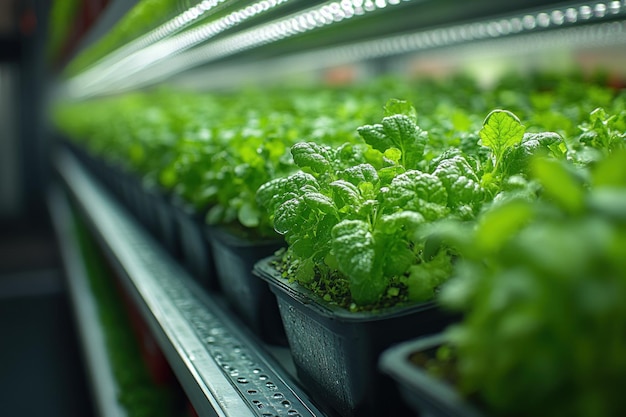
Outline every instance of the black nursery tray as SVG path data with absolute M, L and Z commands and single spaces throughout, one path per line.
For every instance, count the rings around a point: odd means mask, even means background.
M 277 303 L 266 282 L 261 280 L 252 273 L 254 265 L 261 259 L 271 255 L 285 244 L 283 240 L 276 239 L 268 240 L 252 240 L 237 235 L 222 227 L 206 227 L 205 232 L 211 247 L 214 259 L 217 278 L 220 288 L 235 311 L 251 329 L 258 336 L 267 343 L 279 345 L 286 345 L 285 333 L 281 323 Z
M 317 400 L 345 416 L 393 415 L 406 411 L 391 381 L 377 370 L 378 357 L 383 350 L 396 343 L 423 335 L 437 333 L 452 321 L 452 317 L 438 309 L 433 301 L 408 306 L 392 308 L 377 312 L 351 312 L 343 308 L 328 303 L 300 285 L 281 277 L 271 263 L 277 258 L 271 257 L 256 263 L 255 273 L 270 284 L 270 288 L 276 295 L 287 337 L 298 375 Z
M 443 381 L 432 376 L 425 370 L 411 361 L 411 357 L 416 353 L 433 353 L 440 346 L 446 342 L 443 333 L 411 340 L 394 346 L 386 350 L 380 357 L 379 368 L 395 380 L 405 402 L 421 416 L 432 417 L 485 417 L 456 392 L 453 387 Z
M 194 210 L 193 208 L 180 201 L 173 201 L 171 205 L 171 209 L 178 234 L 178 239 L 180 243 L 180 257 L 184 266 L 205 290 L 216 291 L 218 288 L 218 283 L 216 278 L 214 258 L 209 242 L 204 230 L 206 226 L 202 215 Z

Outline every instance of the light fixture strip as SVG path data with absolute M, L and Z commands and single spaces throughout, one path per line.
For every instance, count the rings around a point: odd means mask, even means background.
M 445 46 L 465 42 L 476 41 L 566 25 L 618 16 L 626 13 L 626 1 L 603 2 L 587 3 L 573 7 L 557 8 L 513 17 L 466 24 L 417 32 L 409 35 L 400 35 L 350 46 L 344 49 L 365 58 L 373 58 Z M 318 7 L 229 37 L 191 50 L 174 58 L 176 71 L 217 60 L 227 56 L 311 30 L 386 6 L 389 2 L 379 1 L 346 0 L 330 2 Z
M 209 62 L 224 57 L 249 49 L 257 47 L 290 37 L 296 34 L 306 32 L 351 18 L 375 11 L 386 7 L 400 4 L 401 0 L 342 0 L 340 1 L 330 1 L 323 4 L 278 20 L 238 33 L 226 38 L 196 48 L 187 52 L 180 53 L 164 64 L 178 70 Z M 126 78 L 132 74 L 126 69 L 124 73 L 118 73 L 118 79 Z M 156 73 L 163 73 L 157 69 Z M 111 82 L 118 81 L 111 78 Z M 412 0 L 402 0 L 407 2 Z
M 262 85 L 283 80 L 290 75 L 335 67 L 372 58 L 372 51 L 385 52 L 380 44 L 357 49 L 351 46 L 334 47 L 334 48 L 301 53 L 260 61 L 248 66 L 234 66 L 226 63 L 213 67 L 210 72 L 198 69 L 174 80 L 174 85 L 180 85 L 184 88 L 200 88 L 204 90 L 228 90 L 238 86 L 238 80 L 256 78 L 257 83 Z M 459 43 L 440 50 L 436 48 L 424 51 L 424 59 L 428 59 L 426 53 L 437 53 L 442 52 L 454 62 L 463 62 L 468 59 L 478 59 L 491 56 L 498 57 L 514 56 L 557 48 L 568 48 L 613 47 L 626 45 L 626 19 L 617 21 L 593 23 L 589 25 L 565 27 L 559 30 L 544 32 L 529 32 L 516 36 L 482 40 L 472 43 Z M 132 89 L 133 83 L 127 83 L 123 88 Z
M 128 65 L 132 68 L 144 69 L 153 64 L 172 55 L 181 53 L 190 48 L 208 40 L 221 33 L 245 21 L 255 17 L 267 11 L 285 3 L 291 0 L 263 0 L 231 13 L 226 16 L 215 21 L 184 32 L 173 37 L 167 38 L 146 48 L 132 55 L 124 65 Z
M 141 49 L 135 48 L 135 52 L 121 56 L 111 57 L 111 61 L 101 62 L 98 66 L 94 67 L 68 81 L 71 83 L 85 86 L 94 85 L 104 81 L 112 82 L 119 78 L 125 78 L 154 64 L 173 55 L 179 54 L 190 48 L 211 38 L 247 20 L 285 3 L 291 0 L 263 0 L 243 8 L 215 21 L 200 26 L 172 37 L 165 37 L 161 40 L 148 45 Z M 199 13 L 192 8 L 193 12 L 188 17 L 183 18 L 186 12 L 180 15 L 180 19 L 175 19 L 167 24 L 169 24 L 176 20 L 181 20 L 175 24 L 182 25 L 196 18 Z M 195 7 L 202 6 L 205 2 Z
M 353 60 L 369 59 L 448 46 L 468 42 L 478 41 L 531 32 L 536 30 L 568 26 L 622 16 L 626 14 L 626 0 L 591 2 L 570 6 L 565 6 L 507 18 L 503 18 L 420 31 L 409 34 L 392 36 L 387 38 L 328 49 L 327 51 L 334 54 L 342 54 Z M 319 28 L 401 2 L 400 0 L 342 0 L 328 2 L 320 6 L 290 16 L 187 51 L 155 66 L 147 73 L 141 73 L 134 76 L 121 76 L 102 83 L 92 84 L 77 96 L 104 94 L 118 88 L 130 89 L 134 83 L 146 84 L 153 80 L 162 80 L 176 73 L 229 56 L 234 54 Z
M 135 52 L 176 33 L 180 31 L 199 18 L 203 17 L 218 5 L 227 0 L 203 0 L 163 24 L 143 35 L 109 53 L 88 67 L 86 72 L 96 68 L 109 66 L 119 61 Z
M 351 49 L 363 59 L 374 58 L 447 46 L 467 42 L 486 40 L 544 29 L 575 25 L 581 23 L 601 20 L 626 15 L 626 1 L 601 2 L 587 3 L 576 6 L 552 9 L 510 18 L 497 19 L 417 32 L 411 34 L 394 36 L 384 39 L 357 44 L 345 49 L 346 54 Z

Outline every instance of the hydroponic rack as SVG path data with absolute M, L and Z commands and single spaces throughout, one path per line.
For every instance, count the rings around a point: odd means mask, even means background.
M 205 0 L 173 2 L 168 19 L 152 23 L 142 35 L 101 57 L 75 73 L 60 73 L 56 85 L 56 97 L 65 100 L 81 100 L 102 95 L 116 94 L 166 82 L 177 87 L 211 90 L 234 89 L 243 82 L 275 83 L 287 76 L 306 74 L 318 81 L 320 72 L 343 65 L 358 65 L 364 77 L 380 72 L 380 67 L 397 68 L 410 60 L 439 55 L 456 62 L 475 57 L 509 56 L 560 49 L 576 50 L 608 47 L 622 55 L 626 40 L 626 1 L 594 1 L 586 2 L 530 1 L 384 0 L 320 1 L 278 0 L 221 2 Z M 55 154 L 55 166 L 63 191 L 56 189 L 50 199 L 59 234 L 67 230 L 68 199 L 75 202 L 120 276 L 197 412 L 200 416 L 326 416 L 309 398 L 306 386 L 299 385 L 286 349 L 266 345 L 247 332 L 219 295 L 207 294 L 125 210 L 105 188 L 65 149 Z M 110 1 L 102 16 L 73 51 L 79 54 L 109 31 L 127 8 L 122 0 Z M 86 319 L 94 314 L 88 312 L 76 252 L 70 238 L 63 254 L 73 278 L 69 280 L 77 316 Z M 102 384 L 98 395 L 102 416 L 121 415 L 112 403 L 111 384 Z M 94 336 L 89 334 L 91 325 L 82 324 L 85 350 L 99 356 Z M 103 380 L 100 359 L 89 361 L 98 384 Z

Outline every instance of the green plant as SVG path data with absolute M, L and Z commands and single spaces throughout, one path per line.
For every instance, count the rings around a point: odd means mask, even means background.
M 269 96 L 251 90 L 227 103 L 233 109 L 219 118 L 219 123 L 213 125 L 204 139 L 197 137 L 185 137 L 176 144 L 174 151 L 176 156 L 161 174 L 161 184 L 180 195 L 200 212 L 206 212 L 206 223 L 224 225 L 239 233 L 264 237 L 276 237 L 267 215 L 257 204 L 255 196 L 259 185 L 274 178 L 288 175 L 294 168 L 289 149 L 291 145 L 304 137 L 320 142 L 330 142 L 349 139 L 349 131 L 353 131 L 356 126 L 355 116 L 363 112 L 363 108 L 346 104 L 334 119 L 328 116 L 329 103 L 337 99 L 340 93 L 329 91 L 307 100 L 296 92 L 288 101 L 278 94 Z
M 356 130 L 360 126 L 372 126 L 361 130 L 371 143 L 361 160 L 375 167 L 383 185 L 402 170 L 420 170 L 447 183 L 448 188 L 474 184 L 477 179 L 486 201 L 502 198 L 502 193 L 525 193 L 530 198 L 534 192 L 526 184 L 528 159 L 537 152 L 575 159 L 579 163 L 597 159 L 601 152 L 585 142 L 602 144 L 606 135 L 581 132 L 577 126 L 593 130 L 588 110 L 601 106 L 605 109 L 600 128 L 608 132 L 613 147 L 620 146 L 625 101 L 612 91 L 576 77 L 515 77 L 507 77 L 493 89 L 481 89 L 470 77 L 458 77 L 443 81 L 429 80 L 406 82 L 390 76 L 347 88 L 314 89 L 302 86 L 264 90 L 245 90 L 234 93 L 202 94 L 162 89 L 76 103 L 63 103 L 55 107 L 56 124 L 93 154 L 141 178 L 144 184 L 155 185 L 207 217 L 208 223 L 226 226 L 245 235 L 275 237 L 269 213 L 255 199 L 257 188 L 265 182 L 288 175 L 298 169 L 289 150 L 294 143 L 306 141 L 337 148 L 344 144 L 364 144 Z M 398 113 L 419 121 L 420 130 L 428 133 L 428 140 L 414 149 L 410 143 L 394 143 L 394 138 L 385 135 L 385 126 L 375 127 L 380 119 L 380 106 L 392 96 L 414 97 L 414 110 L 405 109 L 401 103 L 390 104 L 386 116 Z M 484 114 L 505 104 L 516 112 L 495 111 L 489 119 L 493 124 L 508 123 L 524 134 L 520 137 L 507 137 L 505 128 L 495 127 L 490 136 L 480 137 Z M 447 211 L 469 219 L 480 210 L 480 205 L 465 203 L 455 192 L 448 194 Z M 470 187 L 462 194 L 471 199 Z M 516 115 L 525 121 L 523 127 Z
M 491 151 L 491 157 L 483 164 L 454 147 L 439 149 L 439 154 L 428 162 L 425 157 L 425 150 L 429 142 L 429 134 L 416 124 L 416 110 L 406 102 L 391 100 L 385 108 L 386 115 L 380 124 L 365 125 L 357 129 L 365 143 L 332 147 L 310 143 L 297 143 L 291 149 L 294 161 L 301 170 L 286 178 L 275 179 L 260 187 L 257 194 L 260 204 L 269 211 L 276 231 L 284 235 L 289 247 L 284 256 L 285 274 L 316 290 L 325 298 L 354 309 L 358 306 L 377 305 L 384 297 L 397 299 L 401 292 L 403 298 L 413 302 L 432 299 L 435 288 L 449 276 L 451 255 L 440 251 L 432 256 L 425 249 L 426 237 L 422 232 L 424 225 L 451 218 L 471 220 L 486 202 L 503 190 L 504 179 L 524 171 L 529 158 L 536 150 L 558 145 L 560 138 L 556 134 L 524 135 L 524 130 L 518 118 L 508 111 L 498 110 L 489 113 L 479 134 Z M 506 169 L 499 164 L 507 155 Z
M 621 388 L 626 382 L 626 361 L 622 352 L 626 339 L 626 243 L 626 151 L 613 152 L 592 166 L 581 166 L 562 160 L 535 158 L 530 166 L 532 175 L 541 187 L 541 199 L 534 202 L 514 197 L 494 204 L 478 218 L 475 226 L 446 228 L 447 241 L 459 250 L 461 257 L 455 268 L 457 277 L 444 285 L 440 300 L 446 306 L 465 313 L 463 321 L 445 332 L 455 352 L 460 388 L 465 394 L 477 397 L 493 415 L 592 417 L 624 415 L 626 406 Z

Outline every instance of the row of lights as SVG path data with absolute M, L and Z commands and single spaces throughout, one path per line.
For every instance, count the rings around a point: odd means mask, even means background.
M 406 35 L 395 36 L 384 39 L 364 42 L 346 47 L 338 47 L 333 50 L 333 54 L 342 54 L 353 60 L 374 58 L 448 46 L 465 42 L 492 39 L 508 35 L 518 34 L 551 27 L 555 27 L 614 16 L 626 13 L 626 1 L 612 1 L 608 3 L 602 2 L 591 5 L 584 5 L 534 14 L 527 14 L 523 16 L 484 22 L 471 23 L 453 27 L 428 30 Z
M 188 68 L 240 52 L 267 44 L 318 28 L 342 21 L 387 7 L 397 5 L 412 0 L 343 0 L 339 1 L 331 1 L 285 18 L 236 34 L 224 39 L 201 46 L 176 57 L 170 62 L 164 63 L 168 68 L 156 71 L 160 76 L 164 72 L 171 72 L 178 71 L 182 68 Z
M 445 46 L 471 41 L 490 39 L 542 29 L 613 17 L 626 13 L 626 0 L 589 3 L 574 7 L 565 7 L 512 18 L 465 24 L 451 27 L 428 30 L 406 35 L 400 35 L 380 40 L 365 42 L 348 47 L 337 47 L 333 53 L 340 53 L 355 59 L 363 59 L 417 51 Z M 290 16 L 181 53 L 179 49 L 172 47 L 168 52 L 176 56 L 154 67 L 149 74 L 141 74 L 141 81 L 145 83 L 150 79 L 163 78 L 181 71 L 247 50 L 319 28 L 376 10 L 411 0 L 341 0 L 328 2 L 321 5 Z M 128 88 L 140 79 L 134 79 L 126 72 L 108 80 L 108 85 L 95 85 L 97 90 L 104 92 L 113 87 L 113 83 L 118 82 Z M 200 42 L 197 37 L 193 42 Z
M 91 68 L 106 67 L 119 61 L 130 55 L 180 31 L 197 19 L 204 16 L 215 7 L 227 0 L 203 0 L 198 4 L 179 14 L 167 22 L 112 52 L 107 55 L 95 63 Z
M 481 40 L 568 24 L 614 16 L 626 11 L 626 1 L 610 1 L 571 7 L 506 19 L 468 24 L 447 28 L 435 29 L 408 35 L 402 35 L 382 41 L 370 41 L 357 48 L 377 56 L 415 51 L 463 42 Z M 344 0 L 327 4 L 322 7 L 230 37 L 226 39 L 190 51 L 189 57 L 181 57 L 191 66 L 208 62 L 301 33 L 336 22 L 341 21 L 365 10 L 386 7 L 391 1 L 375 1 Z M 381 44 L 388 45 L 384 52 L 377 52 Z
M 378 58 L 398 54 L 459 44 L 459 42 L 454 42 L 444 36 L 440 37 L 435 35 L 427 36 L 416 38 L 406 38 L 377 41 L 355 47 L 346 48 L 334 51 L 335 56 L 353 60 Z M 558 33 L 557 37 L 548 36 L 553 32 L 546 34 L 541 34 L 533 32 L 527 32 L 533 35 L 532 42 L 528 42 L 530 38 L 520 38 L 521 40 L 516 46 L 524 45 L 537 48 L 552 44 L 556 41 L 563 41 L 569 45 L 582 46 L 584 42 L 592 42 L 600 38 L 604 44 L 611 44 L 611 36 L 626 33 L 626 22 L 603 23 L 601 27 L 591 26 L 569 28 L 567 33 Z M 477 37 L 473 39 L 483 41 L 497 38 L 495 36 Z M 625 38 L 621 37 L 615 41 L 623 42 Z
M 69 88 L 76 91 L 88 92 L 90 88 L 103 92 L 110 89 L 111 85 L 130 78 L 135 74 L 167 58 L 177 55 L 179 62 L 168 62 L 167 66 L 173 69 L 181 70 L 210 60 L 212 56 L 217 57 L 226 56 L 239 51 L 273 42 L 277 40 L 366 13 L 412 0 L 350 0 L 330 1 L 322 5 L 231 37 L 196 49 L 188 57 L 183 51 L 203 42 L 251 17 L 284 3 L 290 0 L 263 0 L 233 13 L 219 20 L 170 38 L 166 38 L 167 34 L 172 32 L 200 16 L 198 9 L 206 8 L 209 4 L 214 5 L 224 0 L 206 0 L 161 27 L 156 29 L 132 45 L 133 52 L 110 57 L 116 61 L 103 62 L 69 81 Z M 197 50 L 202 50 L 206 52 L 199 60 Z M 153 42 L 158 37 L 165 37 L 159 42 Z M 143 48 L 137 48 L 143 43 L 150 45 Z M 234 50 L 232 45 L 238 45 Z M 157 73 L 164 72 L 157 69 Z
M 170 36 L 225 0 L 204 0 L 204 1 L 181 14 L 167 23 L 154 30 L 144 37 L 139 39 L 124 50 L 112 55 L 106 60 L 70 81 L 74 85 L 96 85 L 108 79 L 112 81 L 119 78 L 123 78 L 142 70 L 167 57 L 181 52 L 209 39 L 226 30 L 273 8 L 285 3 L 290 0 L 263 0 L 243 8 L 215 21 L 181 33 L 175 36 Z
M 176 52 L 181 52 L 209 39 L 243 22 L 289 1 L 290 0 L 264 0 L 248 6 L 243 9 L 231 13 L 226 16 L 215 21 L 184 32 L 174 37 L 164 40 L 162 44 L 154 44 L 155 49 L 163 46 L 163 51 L 159 54 L 164 57 L 168 55 L 173 48 Z M 136 58 L 143 61 L 142 56 Z
M 289 1 L 290 0 L 263 0 L 231 13 L 226 16 L 215 21 L 187 31 L 173 37 L 167 38 L 144 49 L 136 53 L 119 63 L 119 66 L 124 68 L 126 76 L 131 72 L 135 72 L 148 67 L 174 54 L 178 54 L 223 32 L 243 22 Z
M 149 33 L 147 35 L 144 40 L 144 44 L 140 46 L 142 47 L 146 46 L 165 38 L 181 30 L 199 18 L 204 16 L 215 7 L 226 0 L 203 0 L 198 4 L 190 8 Z
M 409 50 L 420 50 L 435 47 L 439 47 L 457 43 L 492 38 L 547 28 L 573 24 L 594 19 L 600 19 L 626 12 L 626 1 L 612 1 L 607 3 L 601 2 L 591 5 L 586 4 L 578 7 L 571 7 L 533 14 L 527 14 L 523 16 L 486 22 L 468 24 L 445 29 L 438 29 L 422 32 L 404 37 L 391 38 L 397 41 L 399 52 L 405 52 Z
M 226 63 L 213 67 L 210 72 L 199 70 L 175 81 L 187 86 L 200 84 L 203 89 L 220 89 L 236 87 L 240 79 L 255 79 L 259 82 L 270 82 L 280 80 L 291 74 L 304 73 L 324 68 L 339 66 L 358 61 L 415 51 L 414 47 L 407 38 L 402 38 L 402 43 L 398 40 L 380 40 L 354 45 L 301 53 L 263 61 L 247 66 L 233 66 Z M 442 51 L 449 57 L 457 58 L 462 61 L 468 58 L 481 58 L 489 55 L 502 57 L 508 54 L 521 55 L 541 51 L 568 48 L 594 48 L 599 46 L 626 45 L 626 20 L 613 21 L 580 26 L 565 27 L 560 30 L 543 32 L 531 31 L 517 36 L 484 39 L 478 42 L 453 44 L 444 50 L 433 47 L 432 52 Z M 131 88 L 131 82 L 126 87 Z
M 323 5 L 262 26 L 231 37 L 226 40 L 207 45 L 205 50 L 217 50 L 219 55 L 246 49 L 279 40 L 300 33 L 341 21 L 392 5 L 400 4 L 402 0 L 344 0 L 328 2 Z M 248 18 L 277 5 L 283 3 L 288 0 L 266 0 L 233 13 L 220 20 L 184 34 L 178 39 L 171 39 L 185 48 L 190 42 L 194 45 L 203 42 Z M 237 44 L 235 48 L 230 47 Z

